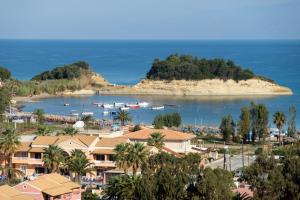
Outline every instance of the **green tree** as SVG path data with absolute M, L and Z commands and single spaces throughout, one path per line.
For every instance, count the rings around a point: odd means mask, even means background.
M 79 131 L 76 129 L 72 127 L 66 127 L 64 130 L 63 135 L 68 135 L 73 136 L 77 134 L 78 134 Z
M 269 133 L 268 130 L 268 122 L 269 124 L 268 116 L 269 114 L 267 108 L 264 104 L 260 104 L 257 106 L 258 112 L 258 119 L 257 117 L 258 122 L 257 122 L 259 126 L 258 132 L 259 140 L 262 140 L 264 142 Z
M 78 149 L 74 149 L 76 150 L 72 150 L 71 155 L 67 160 L 67 164 L 69 171 L 75 173 L 75 180 L 77 183 L 81 183 L 82 175 L 87 174 L 85 173 L 90 173 L 95 169 L 92 167 L 93 163 L 91 163 L 84 152 Z
M 223 140 L 227 143 L 231 142 L 233 137 L 234 137 L 235 131 L 235 124 L 231 116 L 232 115 L 228 115 L 223 117 L 220 125 L 220 129 L 223 136 Z
M 247 139 L 247 135 L 249 134 L 251 127 L 251 123 L 250 112 L 248 108 L 247 107 L 243 107 L 241 110 L 240 121 L 239 119 L 238 126 L 238 135 L 243 139 L 244 143 L 245 143 Z
M 0 66 L 0 81 L 3 80 L 1 81 L 9 79 L 11 76 L 11 72 L 7 69 L 3 67 Z
M 275 124 L 279 131 L 279 137 L 278 135 L 280 145 L 282 144 L 281 139 L 282 129 L 286 121 L 286 118 L 283 112 L 276 112 L 273 116 L 273 123 Z
M 52 134 L 52 130 L 50 126 L 46 125 L 39 125 L 37 129 L 37 133 L 36 134 L 40 136 L 46 136 L 50 135 L 51 132 Z
M 135 125 L 131 131 L 134 132 L 141 130 L 142 130 L 141 126 L 138 124 L 136 125 Z
M 0 122 L 2 122 L 4 118 L 4 114 L 5 112 L 8 108 L 10 104 L 11 98 L 11 96 L 8 90 L 4 88 L 0 88 Z
M 81 198 L 83 200 L 100 200 L 100 197 L 96 194 L 92 192 L 92 189 L 88 188 L 83 192 L 82 191 Z
M 135 176 L 137 172 L 137 171 L 146 161 L 148 153 L 146 149 L 145 150 L 145 146 L 141 143 L 135 142 L 137 143 L 130 144 L 128 150 L 128 156 L 129 162 L 132 167 L 133 172 L 133 176 Z
M 128 168 L 129 168 L 131 164 L 129 160 L 129 154 L 128 150 L 129 150 L 130 143 L 123 143 L 116 145 L 116 147 L 114 149 L 115 154 L 116 166 L 123 169 L 126 176 L 128 173 Z
M 135 198 L 136 192 L 136 188 L 138 185 L 138 181 L 139 183 L 140 176 L 131 176 L 126 175 L 122 176 L 116 176 L 112 178 L 109 180 L 107 186 L 106 184 L 104 199 L 117 200 L 137 200 L 139 199 Z
M 295 106 L 290 106 L 289 111 L 290 116 L 288 126 L 288 136 L 292 137 L 295 136 L 296 132 L 295 124 L 296 110 Z
M 49 147 L 44 149 L 45 151 L 43 155 L 43 160 L 44 164 L 50 172 L 59 172 L 60 168 L 60 166 L 62 166 L 65 160 L 64 153 L 64 152 L 61 148 L 56 145 L 49 145 Z
M 13 172 L 13 168 L 12 157 L 14 153 L 20 145 L 20 137 L 14 130 L 8 129 L 7 130 L 1 133 L 0 136 L 0 151 L 2 151 L 4 155 L 5 159 L 5 168 L 7 171 L 7 175 L 9 182 L 13 177 L 14 175 L 11 173 L 9 172 Z
M 150 146 L 154 146 L 155 147 L 161 151 L 162 147 L 163 149 L 164 143 L 164 137 L 166 137 L 159 132 L 156 132 L 151 134 L 149 139 L 148 140 L 147 144 Z
M 118 111 L 116 118 L 116 119 L 120 121 L 122 127 L 123 126 L 124 126 L 126 122 L 132 121 L 131 120 L 131 118 L 129 112 L 122 110 L 124 111 Z
M 179 127 L 180 126 L 182 121 L 181 116 L 178 112 L 174 112 L 176 113 L 171 114 L 173 123 L 172 125 L 176 127 Z
M 155 129 L 162 129 L 164 125 L 164 117 L 161 115 L 157 115 L 154 119 L 153 124 Z
M 39 124 L 43 124 L 45 120 L 45 116 L 43 115 L 45 115 L 45 111 L 43 109 L 37 108 L 39 109 L 35 109 L 33 113 L 37 118 L 37 120 Z
M 256 139 L 257 139 L 259 130 L 258 113 L 258 106 L 253 102 L 251 102 L 250 107 L 251 123 L 252 134 L 251 137 L 252 143 L 255 143 Z
M 212 200 L 221 199 L 228 200 L 232 199 L 233 195 L 231 189 L 233 185 L 233 176 L 229 171 L 218 168 L 216 169 L 206 168 L 201 172 L 195 185 L 193 190 L 191 191 L 195 191 L 189 196 L 192 196 L 192 199 L 207 200 Z

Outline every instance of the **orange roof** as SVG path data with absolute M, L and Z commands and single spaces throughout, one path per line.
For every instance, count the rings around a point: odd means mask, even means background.
M 126 143 L 128 139 L 126 138 L 118 137 L 116 138 L 103 138 L 99 139 L 99 141 L 97 142 L 95 147 L 113 147 L 113 148 L 117 145 L 122 143 Z
M 167 140 L 178 140 L 182 141 L 189 140 L 195 138 L 195 135 L 172 130 L 166 129 L 144 129 L 139 131 L 133 132 L 126 134 L 123 135 L 124 138 L 128 138 L 132 140 L 136 139 L 137 140 L 146 140 L 150 138 L 152 133 L 154 133 L 158 132 L 165 136 L 164 139 Z
M 4 186 L 0 186 L 0 199 L 3 200 L 34 200 L 34 198 L 28 195 L 23 194 L 17 190 L 12 187 L 11 187 L 7 185 L 2 185 Z
M 52 174 L 48 174 L 40 176 L 36 179 L 32 181 L 29 181 L 28 184 L 33 186 L 33 187 L 37 188 L 43 192 L 51 196 L 56 196 L 72 192 L 72 189 L 80 188 L 80 185 L 79 185 L 60 175 L 56 173 L 50 173 Z
M 96 149 L 91 153 L 96 154 L 104 154 L 109 155 L 114 154 L 116 153 L 112 150 L 114 149 Z
M 22 143 L 17 147 L 16 152 L 28 152 L 30 148 L 31 142 L 24 142 Z
M 74 136 L 40 136 L 36 137 L 34 141 L 33 140 L 32 145 L 47 145 L 58 144 L 65 141 L 73 139 L 74 140 L 80 141 L 83 145 L 88 146 L 89 146 L 93 143 L 92 142 L 98 137 L 96 136 L 76 135 Z

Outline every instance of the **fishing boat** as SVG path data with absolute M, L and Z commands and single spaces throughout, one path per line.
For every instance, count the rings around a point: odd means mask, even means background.
M 114 105 L 112 104 L 103 104 L 102 107 L 106 109 L 110 109 L 114 108 Z
M 93 105 L 99 107 L 103 106 L 102 105 L 102 103 L 100 103 L 94 102 Z
M 64 103 L 64 106 L 70 106 L 70 104 L 68 103 Z
M 125 104 L 121 102 L 115 102 L 114 105 L 114 107 L 123 107 Z
M 81 115 L 84 116 L 93 116 L 95 114 L 93 112 L 85 111 L 87 112 L 82 112 Z
M 149 103 L 147 102 L 138 102 L 138 105 L 141 107 L 148 107 L 149 105 Z
M 141 107 L 137 104 L 127 104 L 126 107 L 127 107 L 135 109 L 139 108 Z
M 163 110 L 164 108 L 164 106 L 155 106 L 157 107 L 153 107 L 150 109 L 155 110 Z
M 120 107 L 119 109 L 122 111 L 126 111 L 130 109 L 129 107 Z

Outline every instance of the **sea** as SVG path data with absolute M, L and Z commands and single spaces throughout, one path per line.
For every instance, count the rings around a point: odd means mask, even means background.
M 290 96 L 243 96 L 239 97 L 223 96 L 185 97 L 163 96 L 140 96 L 100 95 L 62 98 L 61 97 L 44 99 L 39 101 L 24 103 L 24 111 L 32 111 L 37 108 L 42 108 L 48 113 L 68 115 L 72 110 L 77 112 L 88 111 L 94 112 L 96 118 L 111 119 L 112 115 L 103 115 L 103 109 L 92 106 L 93 102 L 106 103 L 120 102 L 129 103 L 147 101 L 153 106 L 160 106 L 165 104 L 176 105 L 162 110 L 152 110 L 148 108 L 133 109 L 129 111 L 134 123 L 151 124 L 155 115 L 176 112 L 180 112 L 184 125 L 198 125 L 219 126 L 222 116 L 231 114 L 236 122 L 239 117 L 241 107 L 249 105 L 251 101 L 266 104 L 269 111 L 269 126 L 274 127 L 272 117 L 275 112 L 280 111 L 284 112 L 289 120 L 289 107 L 293 105 L 297 108 L 296 123 L 298 129 L 300 126 L 300 40 L 182 40 L 62 40 L 0 40 L 0 65 L 10 69 L 15 79 L 28 80 L 35 75 L 56 66 L 60 66 L 82 60 L 87 62 L 91 65 L 93 70 L 103 75 L 110 83 L 132 85 L 140 81 L 151 67 L 152 62 L 156 58 L 164 59 L 171 54 L 188 54 L 202 58 L 218 58 L 231 59 L 240 65 L 253 71 L 257 74 L 271 78 L 279 84 L 291 88 L 294 94 Z M 64 104 L 69 102 L 70 106 L 65 108 Z

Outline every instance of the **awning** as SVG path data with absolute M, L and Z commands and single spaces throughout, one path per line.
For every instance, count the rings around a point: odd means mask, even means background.
M 44 148 L 36 147 L 32 147 L 29 151 L 29 152 L 36 153 L 41 153 L 45 152 Z

